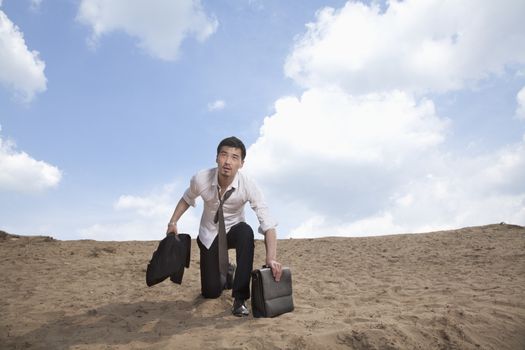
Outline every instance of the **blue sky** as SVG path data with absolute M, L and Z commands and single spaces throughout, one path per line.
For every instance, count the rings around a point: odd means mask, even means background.
M 26 1 L 2 0 L 0 10 L 0 229 L 19 234 L 46 234 L 62 239 L 90 238 L 103 240 L 160 239 L 167 220 L 194 172 L 214 166 L 216 144 L 225 136 L 238 135 L 249 148 L 245 169 L 263 189 L 271 209 L 279 222 L 278 237 L 358 236 L 434 230 L 499 222 L 525 224 L 525 35 L 520 26 L 525 20 L 524 1 L 476 2 L 475 9 L 469 1 L 390 2 L 241 0 L 221 1 L 104 1 L 98 0 Z M 181 229 L 196 235 L 200 213 L 199 207 L 186 213 Z M 249 223 L 258 225 L 250 213 Z

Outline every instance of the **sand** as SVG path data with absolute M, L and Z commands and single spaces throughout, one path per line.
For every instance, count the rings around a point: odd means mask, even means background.
M 442 232 L 362 238 L 331 238 L 278 240 L 279 261 L 293 270 L 295 312 L 272 319 L 236 318 L 230 314 L 231 296 L 227 290 L 219 299 L 208 300 L 200 297 L 200 282 L 197 244 L 193 240 L 191 267 L 186 270 L 182 286 L 167 280 L 149 289 L 145 283 L 146 266 L 158 242 L 138 242 L 59 241 L 48 237 L 26 237 L 0 234 L 0 349 L 369 349 L 525 349 L 525 227 L 497 224 Z M 264 244 L 257 240 L 255 265 L 263 264 Z

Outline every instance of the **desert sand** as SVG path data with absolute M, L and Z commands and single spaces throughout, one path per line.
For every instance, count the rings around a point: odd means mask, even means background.
M 219 299 L 207 300 L 200 296 L 198 248 L 193 240 L 191 266 L 186 270 L 182 285 L 173 284 L 169 279 L 148 289 L 145 282 L 146 267 L 159 241 L 102 242 L 86 240 L 76 241 L 60 241 L 47 237 L 24 237 L 0 233 L 0 349 L 342 349 L 525 349 L 525 227 L 497 224 L 441 232 L 357 238 L 286 239 L 278 242 L 279 261 L 292 269 L 295 311 L 273 319 L 237 318 L 230 314 L 231 294 L 226 290 Z M 257 240 L 255 265 L 262 265 L 264 258 L 264 243 Z

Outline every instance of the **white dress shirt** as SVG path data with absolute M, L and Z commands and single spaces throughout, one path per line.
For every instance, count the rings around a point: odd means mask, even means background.
M 235 189 L 229 198 L 224 202 L 223 207 L 226 231 L 227 233 L 236 224 L 245 221 L 244 208 L 245 204 L 249 202 L 257 217 L 260 225 L 258 230 L 262 235 L 268 230 L 276 227 L 277 224 L 270 215 L 262 194 L 256 185 L 245 175 L 239 171 L 231 184 L 227 189 L 223 191 L 224 193 L 234 187 Z M 190 205 L 195 207 L 197 197 L 202 197 L 204 203 L 204 207 L 201 219 L 199 231 L 199 239 L 204 246 L 209 249 L 218 233 L 218 224 L 214 224 L 214 218 L 219 206 L 218 187 L 218 168 L 214 168 L 206 170 L 202 170 L 192 177 L 189 188 L 184 192 L 183 199 Z

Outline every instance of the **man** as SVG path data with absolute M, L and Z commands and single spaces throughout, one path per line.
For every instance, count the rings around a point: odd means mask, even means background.
M 192 177 L 189 187 L 179 201 L 168 225 L 167 233 L 178 233 L 177 222 L 190 206 L 195 206 L 195 199 L 200 196 L 205 201 L 197 241 L 200 251 L 201 293 L 206 298 L 218 298 L 227 286 L 226 272 L 227 268 L 227 249 L 236 249 L 236 269 L 232 289 L 233 300 L 232 314 L 240 317 L 249 315 L 245 302 L 250 296 L 250 276 L 253 268 L 254 238 L 252 227 L 245 223 L 244 206 L 248 201 L 255 212 L 260 224 L 259 230 L 265 237 L 266 263 L 272 270 L 274 278 L 278 282 L 281 276 L 282 266 L 276 259 L 276 223 L 269 214 L 266 204 L 257 186 L 245 175 L 239 171 L 243 166 L 246 155 L 246 149 L 242 141 L 235 137 L 230 137 L 221 141 L 217 147 L 216 168 L 201 171 Z

